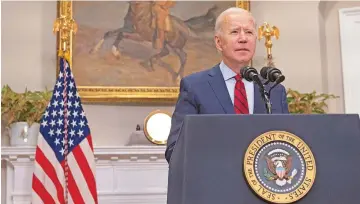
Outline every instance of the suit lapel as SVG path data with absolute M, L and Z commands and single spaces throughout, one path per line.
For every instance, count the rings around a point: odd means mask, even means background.
M 210 70 L 209 74 L 210 76 L 209 83 L 214 93 L 221 105 L 225 112 L 226 113 L 231 114 L 235 114 L 234 108 L 230 97 L 222 74 L 219 65 L 216 66 Z

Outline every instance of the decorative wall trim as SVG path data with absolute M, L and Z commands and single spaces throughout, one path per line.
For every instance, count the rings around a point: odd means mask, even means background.
M 358 25 L 360 21 L 360 7 L 349 8 L 339 9 L 339 16 L 340 38 L 341 55 L 342 69 L 343 85 L 344 91 L 345 113 L 352 114 L 360 114 L 360 94 L 357 87 L 359 86 L 357 77 L 360 73 L 359 66 L 360 68 L 360 63 L 358 59 L 358 55 L 353 53 L 360 53 L 360 40 L 358 36 L 360 36 L 360 28 Z
M 340 9 L 340 12 L 344 14 L 346 16 L 353 16 L 360 15 L 360 7 L 354 7 L 352 8 L 348 8 Z
M 110 204 L 166 204 L 168 165 L 164 157 L 165 146 L 122 146 L 120 147 L 95 147 L 94 152 L 96 163 L 96 174 L 99 203 Z M 31 199 L 31 183 L 33 164 L 35 156 L 35 147 L 2 147 L 1 155 L 3 167 L 5 171 L 5 179 L 2 180 L 2 187 L 7 189 L 5 195 L 2 195 L 2 203 L 10 204 L 23 203 L 30 203 Z
M 156 155 L 162 157 L 164 155 L 166 147 L 164 146 L 157 146 L 153 145 L 155 146 L 122 146 L 118 147 L 114 146 L 108 146 L 94 147 L 94 154 L 95 156 L 102 155 L 149 155 L 147 156 Z M 8 155 L 34 155 L 35 151 L 35 147 L 29 146 L 31 147 L 14 147 L 2 146 L 1 149 L 1 153 L 2 157 Z

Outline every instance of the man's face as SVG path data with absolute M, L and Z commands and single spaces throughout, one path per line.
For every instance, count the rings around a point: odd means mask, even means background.
M 232 64 L 246 64 L 250 62 L 254 54 L 256 45 L 256 33 L 253 20 L 249 14 L 245 13 L 243 14 L 231 14 L 224 17 L 221 28 L 221 32 L 215 36 L 215 41 L 217 49 L 221 51 L 223 55 L 224 60 Z

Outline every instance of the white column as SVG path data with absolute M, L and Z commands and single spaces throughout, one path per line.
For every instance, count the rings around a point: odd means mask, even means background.
M 341 55 L 342 59 L 343 79 L 345 107 L 345 113 L 353 113 L 360 114 L 360 7 L 356 7 L 352 8 L 339 9 L 340 36 L 341 44 Z

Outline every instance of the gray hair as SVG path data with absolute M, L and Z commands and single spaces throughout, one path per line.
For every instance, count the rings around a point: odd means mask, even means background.
M 215 34 L 219 34 L 221 31 L 221 27 L 223 23 L 225 15 L 226 16 L 232 14 L 248 13 L 252 18 L 252 21 L 253 19 L 255 30 L 256 28 L 256 23 L 254 17 L 252 16 L 251 15 L 250 12 L 244 9 L 237 7 L 233 7 L 229 8 L 224 11 L 217 17 L 215 25 Z

